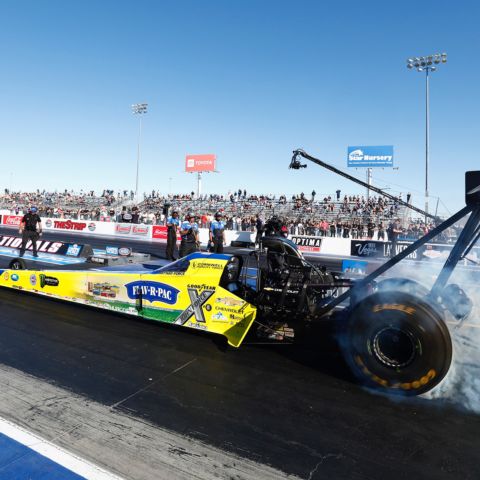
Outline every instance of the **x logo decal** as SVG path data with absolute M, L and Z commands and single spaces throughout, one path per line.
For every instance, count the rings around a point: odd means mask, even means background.
M 194 315 L 197 322 L 205 323 L 205 319 L 204 314 L 202 308 L 203 304 L 214 294 L 214 290 L 203 290 L 199 295 L 196 289 L 188 288 L 188 293 L 190 298 L 191 304 L 187 309 L 183 311 L 177 319 L 174 324 L 183 325 Z

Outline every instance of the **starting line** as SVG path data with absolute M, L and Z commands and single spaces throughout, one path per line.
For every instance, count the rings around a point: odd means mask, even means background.
M 0 480 L 17 480 L 29 479 L 42 480 L 123 480 L 119 477 L 91 463 L 52 444 L 0 417 Z

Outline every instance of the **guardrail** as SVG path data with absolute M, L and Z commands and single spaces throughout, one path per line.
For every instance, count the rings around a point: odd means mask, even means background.
M 95 235 L 113 237 L 121 239 L 167 242 L 167 227 L 162 225 L 153 225 L 109 222 L 101 221 L 82 221 L 63 219 L 42 218 L 44 232 L 67 232 L 88 235 Z M 289 235 L 290 239 L 299 246 L 300 250 L 309 255 L 322 254 L 344 256 L 386 258 L 391 255 L 391 243 L 369 239 L 356 239 L 333 237 L 326 237 L 302 235 Z M 234 242 L 251 243 L 255 242 L 255 232 L 225 230 L 225 234 L 227 246 Z M 427 244 L 421 257 L 427 257 L 431 259 L 435 257 L 442 258 L 451 249 L 451 245 L 441 244 Z M 2 214 L 0 218 L 0 224 L 5 227 L 18 229 L 22 215 L 8 215 Z M 209 238 L 209 232 L 207 228 L 199 228 L 201 246 L 207 246 Z M 412 242 L 397 242 L 396 247 L 397 251 L 402 250 Z M 474 248 L 471 254 L 476 258 L 480 258 L 480 248 Z

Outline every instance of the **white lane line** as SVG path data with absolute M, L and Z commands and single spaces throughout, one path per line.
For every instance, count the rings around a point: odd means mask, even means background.
M 0 417 L 0 433 L 22 444 L 32 450 L 84 478 L 88 480 L 122 480 L 122 478 L 103 469 L 49 442 L 34 434 L 29 432 L 9 421 Z
M 170 376 L 182 370 L 197 360 L 194 358 L 165 375 L 159 379 L 155 381 L 150 383 L 144 387 L 135 392 L 121 400 L 111 405 L 110 409 L 118 408 L 117 407 L 131 398 L 144 391 L 150 388 L 154 385 L 164 380 Z

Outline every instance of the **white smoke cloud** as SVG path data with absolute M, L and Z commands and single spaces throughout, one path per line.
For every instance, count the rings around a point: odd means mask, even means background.
M 448 324 L 454 347 L 453 359 L 451 369 L 443 381 L 431 391 L 423 395 L 424 398 L 437 399 L 442 399 L 461 408 L 480 413 L 480 291 L 477 286 L 480 276 L 480 268 L 471 266 L 466 267 L 460 264 L 453 273 L 448 283 L 458 284 L 468 295 L 474 304 L 473 311 L 465 321 L 459 324 L 450 318 Z M 389 271 L 388 277 L 398 277 L 409 278 L 417 281 L 429 288 L 432 286 L 442 266 L 441 262 L 422 261 L 418 262 L 401 263 Z

